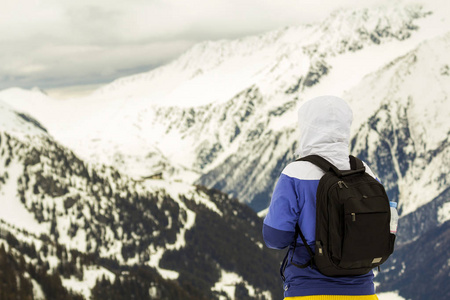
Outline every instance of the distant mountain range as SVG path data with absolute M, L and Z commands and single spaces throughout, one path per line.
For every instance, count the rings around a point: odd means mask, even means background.
M 3 226 L 22 246 L 4 242 L 8 249 L 14 249 L 11 259 L 33 260 L 22 248 L 34 243 L 40 254 L 43 244 L 75 250 L 89 258 L 89 263 L 76 266 L 79 273 L 94 268 L 99 282 L 90 282 L 88 291 L 77 289 L 77 280 L 62 276 L 61 286 L 72 287 L 86 297 L 112 288 L 119 277 L 124 276 L 126 282 L 136 282 L 156 298 L 169 297 L 173 284 L 199 298 L 277 298 L 281 293 L 276 270 L 280 254 L 263 250 L 260 234 L 261 220 L 253 211 L 264 215 L 275 183 L 284 166 L 294 159 L 297 136 L 297 109 L 306 99 L 323 94 L 333 94 L 347 99 L 354 112 L 351 152 L 367 162 L 385 185 L 392 200 L 398 202 L 401 215 L 396 251 L 393 258 L 376 278 L 379 291 L 396 291 L 407 299 L 443 299 L 450 296 L 447 281 L 450 267 L 448 260 L 450 207 L 449 202 L 450 66 L 450 19 L 435 5 L 440 1 L 430 1 L 422 6 L 397 3 L 381 8 L 336 11 L 321 23 L 287 28 L 241 39 L 200 43 L 171 63 L 148 72 L 116 80 L 86 97 L 61 101 L 50 98 L 42 91 L 13 88 L 0 91 L 1 158 L 5 166 L 0 191 L 10 209 L 0 214 Z M 48 275 L 64 263 L 61 254 L 40 260 L 49 264 Z M 28 272 L 33 287 L 42 286 L 44 281 Z M 18 228 L 29 231 L 33 238 L 23 237 Z M 423 276 L 434 277 L 432 286 Z M 153 281 L 140 281 L 150 275 Z M 252 262 L 241 260 L 252 255 Z M 254 279 L 254 274 L 266 275 Z

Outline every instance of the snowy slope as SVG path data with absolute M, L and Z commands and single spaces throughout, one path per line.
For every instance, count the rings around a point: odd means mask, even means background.
M 350 63 L 354 58 L 358 62 L 368 61 L 372 56 L 361 57 L 365 50 L 335 58 L 335 62 L 342 59 L 322 81 L 304 92 L 305 98 L 324 93 L 342 83 L 338 94 L 348 100 L 355 112 L 352 131 L 355 135 L 380 108 L 398 98 L 405 100 L 411 95 L 409 114 L 415 119 L 410 121 L 412 130 L 427 127 L 431 122 L 433 130 L 428 129 L 427 138 L 421 141 L 421 137 L 416 137 L 417 143 L 427 144 L 430 151 L 445 142 L 449 131 L 448 115 L 442 107 L 449 107 L 447 77 L 442 75 L 448 63 L 448 49 L 447 36 L 445 34 L 408 51 L 395 57 L 377 70 L 362 77 L 363 72 L 359 71 L 360 80 L 350 81 L 352 85 L 347 87 L 341 79 L 351 77 L 358 68 Z M 268 143 L 272 146 L 263 145 L 263 141 L 258 143 L 262 152 L 250 153 L 245 149 L 258 147 L 247 142 L 231 155 L 223 168 L 219 167 L 203 176 L 200 182 L 220 188 L 229 192 L 240 191 L 239 198 L 246 199 L 253 197 L 254 201 L 259 201 L 258 193 L 265 189 L 266 195 L 270 195 L 273 186 L 267 186 L 264 181 L 258 180 L 258 176 L 265 178 L 278 175 L 283 166 L 294 157 L 290 149 L 295 148 L 288 142 L 280 147 L 279 143 Z M 404 185 L 404 197 L 400 204 L 405 213 L 410 212 L 437 196 L 446 186 L 446 168 L 448 156 L 444 151 L 434 162 L 439 168 L 429 166 L 428 170 L 434 170 L 432 174 L 420 177 L 421 170 L 416 167 L 415 176 L 409 176 Z M 288 135 L 287 141 L 294 141 L 297 135 L 289 132 L 295 128 L 294 124 L 286 129 L 277 131 L 281 137 Z M 295 109 L 282 115 L 282 119 L 295 120 Z M 255 173 L 249 168 L 239 168 L 249 160 L 253 160 L 249 165 L 256 166 Z M 408 58 L 415 57 L 415 53 L 422 53 L 417 59 L 419 63 L 415 64 Z M 378 138 L 374 136 L 366 146 L 368 147 L 377 142 Z M 264 151 L 277 159 L 265 160 Z M 389 179 L 388 172 L 380 173 L 382 179 Z M 253 189 L 241 188 L 244 183 L 251 185 Z M 237 162 L 233 167 L 226 169 L 229 162 Z M 415 183 L 419 176 L 422 180 L 421 184 Z M 368 157 L 368 162 L 377 161 L 372 157 Z M 390 50 L 392 45 L 386 45 L 385 51 Z M 261 209 L 264 205 L 258 206 L 255 203 L 254 208 Z M 404 149 L 413 153 L 416 149 Z M 278 174 L 273 174 L 274 165 Z M 429 115 L 428 119 L 423 117 L 424 113 Z M 362 150 L 354 148 L 355 153 Z M 431 92 L 423 87 L 430 87 Z M 273 137 L 277 133 L 269 133 Z M 242 175 L 237 177 L 236 172 Z M 428 186 L 429 181 L 434 183 Z M 391 183 L 396 185 L 396 180 Z
M 171 63 L 150 72 L 123 78 L 101 88 L 89 97 L 59 101 L 48 98 L 39 91 L 27 91 L 11 89 L 0 92 L 0 98 L 39 119 L 56 138 L 73 149 L 80 155 L 93 161 L 113 165 L 136 178 L 147 176 L 163 171 L 164 176 L 187 182 L 197 182 L 223 190 L 251 204 L 257 211 L 266 207 L 274 181 L 285 163 L 293 158 L 296 136 L 296 108 L 305 100 L 319 94 L 329 93 L 346 97 L 356 112 L 352 131 L 357 135 L 379 108 L 392 102 L 399 107 L 407 106 L 412 118 L 411 133 L 416 147 L 405 149 L 420 157 L 442 144 L 447 135 L 448 115 L 442 112 L 441 106 L 448 105 L 443 95 L 448 95 L 445 78 L 447 46 L 445 32 L 450 29 L 448 20 L 440 9 L 439 1 L 430 1 L 425 6 L 396 4 L 371 10 L 337 11 L 321 23 L 288 28 L 238 40 L 200 43 Z M 423 170 L 418 159 L 413 169 L 416 175 L 405 175 L 397 163 L 393 174 L 402 180 L 392 186 L 394 198 L 399 192 L 405 201 L 399 201 L 404 213 L 411 212 L 440 193 L 445 186 L 438 178 L 447 171 L 429 164 L 427 176 L 417 177 Z M 428 123 L 421 121 L 423 117 L 432 122 L 433 131 L 427 129 Z M 405 189 L 418 179 L 423 181 L 412 189 Z M 421 192 L 425 185 L 430 191 L 425 198 Z M 423 85 L 436 87 L 430 91 L 423 89 Z M 371 144 L 378 139 L 374 135 Z
M 418 241 L 442 241 L 447 248 L 446 232 L 450 218 L 448 201 L 450 153 L 449 143 L 450 49 L 450 22 L 440 1 L 429 1 L 423 6 L 398 4 L 373 10 L 337 11 L 321 23 L 288 28 L 237 40 L 200 43 L 171 63 L 149 72 L 116 80 L 87 97 L 62 100 L 51 99 L 38 89 L 30 91 L 13 88 L 0 92 L 1 163 L 6 167 L 0 182 L 1 207 L 8 207 L 0 215 L 0 219 L 13 226 L 38 234 L 47 233 L 52 239 L 82 252 L 97 253 L 104 258 L 111 257 L 122 267 L 138 264 L 152 268 L 163 279 L 197 283 L 194 271 L 197 262 L 210 261 L 211 253 L 219 258 L 203 268 L 214 269 L 206 285 L 215 296 L 234 293 L 238 288 L 227 284 L 245 284 L 249 294 L 267 295 L 268 291 L 248 273 L 262 272 L 237 263 L 238 272 L 221 266 L 228 264 L 229 256 L 221 256 L 215 243 L 206 244 L 205 236 L 217 238 L 233 224 L 238 224 L 231 233 L 235 238 L 235 248 L 245 250 L 244 229 L 260 239 L 259 220 L 229 197 L 191 186 L 193 182 L 219 189 L 250 204 L 257 212 L 267 207 L 274 184 L 283 167 L 293 159 L 296 146 L 296 109 L 303 101 L 320 94 L 335 94 L 348 100 L 354 111 L 352 152 L 367 161 L 384 183 L 392 200 L 399 201 L 402 218 L 397 244 L 401 247 L 388 272 L 379 277 L 383 291 L 400 290 L 400 295 L 414 295 L 414 287 L 425 293 L 421 277 L 413 278 L 401 271 L 406 269 L 429 274 L 432 270 L 410 260 L 409 247 L 419 254 L 422 246 Z M 66 277 L 64 284 L 88 295 L 85 281 Z M 448 266 L 442 257 L 429 257 L 434 269 L 446 273 Z M 248 246 L 262 259 L 261 242 L 254 238 Z M 164 180 L 147 179 L 162 171 Z M 58 265 L 58 258 L 49 259 L 52 266 Z M 120 172 L 102 164 L 115 166 Z M 267 280 L 266 284 L 273 285 L 275 281 Z M 440 287 L 432 290 L 438 295 Z M 398 297 L 395 292 L 386 296 Z M 206 253 L 198 245 L 210 250 Z
M 15 111 L 13 107 L 4 102 L 0 100 L 0 128 L 13 134 L 18 138 L 22 140 L 28 140 L 36 136 L 49 136 L 46 128 L 30 115 L 23 113 Z
M 14 224 L 20 228 L 27 228 L 32 232 L 38 234 L 47 230 L 47 226 L 40 224 L 35 220 L 34 215 L 27 210 L 19 200 L 18 193 L 18 178 L 22 175 L 23 167 L 17 159 L 12 158 L 12 153 L 17 150 L 7 144 L 11 134 L 19 141 L 30 143 L 35 143 L 42 139 L 49 138 L 45 128 L 29 116 L 16 111 L 4 102 L 0 101 L 0 150 L 3 157 L 7 157 L 10 159 L 5 159 L 3 167 L 0 173 L 1 178 L 0 187 L 0 205 L 2 208 L 0 211 L 0 219 Z
M 450 265 L 446 253 L 449 246 L 448 221 L 450 148 L 449 143 L 450 130 L 449 109 L 450 78 L 448 68 L 450 61 L 450 32 L 421 43 L 418 47 L 374 73 L 367 76 L 356 86 L 347 92 L 345 97 L 354 102 L 363 97 L 370 102 L 379 101 L 379 107 L 370 117 L 367 122 L 362 124 L 356 132 L 352 141 L 352 152 L 368 162 L 382 180 L 391 199 L 399 202 L 401 216 L 396 244 L 396 250 L 380 275 L 376 277 L 382 291 L 400 290 L 400 294 L 407 299 L 441 299 L 448 298 L 450 291 L 447 284 Z M 434 253 L 425 259 L 415 259 L 430 251 Z M 429 277 L 433 277 L 433 285 L 429 286 Z
M 192 299 L 212 298 L 226 291 L 220 283 L 222 272 L 236 274 L 236 279 L 233 284 L 244 287 L 253 295 L 265 295 L 269 300 L 278 288 L 276 284 L 276 259 L 262 247 L 260 232 L 261 221 L 252 210 L 225 194 L 180 182 L 151 179 L 136 181 L 110 167 L 88 164 L 78 158 L 73 152 L 57 143 L 38 122 L 15 111 L 6 104 L 0 102 L 0 162 L 2 169 L 0 176 L 0 203 L 3 208 L 0 213 L 0 245 L 4 242 L 17 250 L 17 259 L 24 258 L 30 261 L 33 268 L 44 268 L 48 264 L 47 270 L 30 273 L 38 290 L 40 285 L 48 293 L 45 276 L 55 276 L 61 279 L 62 287 L 80 293 L 88 300 L 98 286 L 97 280 L 105 280 L 104 284 L 111 284 L 119 274 L 123 280 L 137 281 L 132 271 L 135 266 L 151 273 L 142 280 L 148 285 L 156 278 L 153 287 L 155 295 L 168 295 L 174 280 L 182 286 L 202 279 L 204 272 L 211 273 L 206 283 L 193 289 Z M 220 251 L 201 266 L 195 261 L 178 264 L 179 258 L 192 250 L 199 260 L 211 256 L 210 248 L 220 243 L 221 235 L 233 236 L 234 240 L 218 247 Z M 257 261 L 272 261 L 275 268 L 262 277 L 253 275 L 262 273 Z M 238 262 L 245 251 L 251 251 L 255 260 L 250 267 Z M 77 264 L 73 251 L 84 258 Z M 213 219 L 215 226 L 209 225 Z M 191 240 L 201 240 L 197 244 Z
M 417 48 L 424 40 L 446 31 L 448 22 L 435 7 L 397 4 L 372 10 L 337 11 L 321 23 L 284 29 L 238 40 L 200 43 L 171 63 L 149 72 L 119 79 L 84 98 L 59 101 L 51 99 L 38 90 L 30 91 L 11 89 L 0 92 L 0 98 L 19 109 L 33 115 L 49 129 L 52 135 L 79 155 L 96 163 L 111 164 L 136 178 L 163 172 L 163 176 L 186 182 L 198 182 L 208 186 L 218 188 L 251 204 L 254 209 L 260 210 L 266 207 L 275 180 L 285 163 L 293 158 L 296 136 L 296 108 L 305 100 L 316 95 L 328 93 L 346 97 L 356 112 L 353 128 L 355 134 L 384 102 L 389 102 L 392 86 L 402 69 L 416 75 L 401 84 L 404 93 L 410 85 L 416 88 L 413 94 L 414 111 L 428 111 L 429 118 L 436 122 L 436 138 L 427 131 L 424 143 L 431 149 L 445 137 L 446 114 L 434 116 L 440 109 L 438 91 L 432 103 L 425 101 L 423 89 L 415 81 L 423 82 L 428 76 L 427 64 L 432 63 L 437 68 L 444 68 L 446 46 L 441 43 Z M 405 200 L 413 193 L 415 200 L 401 204 L 406 213 L 412 211 L 439 193 L 442 187 L 424 199 L 416 190 L 403 193 Z M 424 57 L 434 48 L 439 49 L 434 55 L 437 59 L 421 60 L 422 66 L 409 70 L 413 51 L 420 51 Z M 413 130 L 424 132 L 423 125 L 419 125 Z M 386 67 L 391 63 L 402 67 Z M 404 187 L 412 183 L 406 180 Z
M 43 123 L 57 139 L 73 149 L 81 156 L 102 163 L 112 164 L 124 171 L 135 176 L 148 176 L 162 169 L 169 175 L 185 181 L 192 182 L 208 169 L 222 163 L 244 141 L 230 138 L 238 130 L 242 136 L 250 134 L 258 123 L 275 131 L 295 124 L 295 113 L 281 116 L 286 111 L 295 111 L 295 106 L 312 95 L 325 92 L 339 94 L 358 82 L 363 76 L 409 50 L 427 35 L 429 23 L 438 22 L 435 15 L 416 5 L 397 4 L 372 10 L 337 11 L 321 23 L 288 28 L 242 39 L 200 43 L 171 63 L 149 72 L 119 79 L 101 88 L 92 95 L 81 99 L 71 99 L 63 101 L 48 101 L 31 106 L 27 103 L 29 95 L 16 96 L 20 92 L 12 90 L 0 92 L 0 97 L 21 110 L 29 112 Z M 246 93 L 257 100 L 256 113 L 248 118 L 236 121 L 230 111 L 221 119 L 211 117 L 211 112 L 224 111 L 235 104 L 248 100 Z M 190 125 L 202 122 L 203 128 Z M 350 73 L 348 62 L 353 62 Z M 381 52 L 375 59 L 368 59 Z M 342 84 L 342 76 L 348 79 Z M 366 68 L 361 68 L 362 61 Z
M 449 119 L 450 115 L 450 77 L 449 73 L 450 59 L 450 32 L 442 36 L 423 43 L 419 47 L 393 62 L 379 71 L 366 77 L 359 85 L 347 93 L 346 97 L 356 105 L 358 99 L 364 97 L 368 100 L 376 99 L 381 100 L 380 107 L 374 115 L 374 119 L 361 127 L 357 135 L 354 151 L 369 152 L 367 159 L 375 162 L 380 153 L 374 152 L 380 143 L 387 143 L 393 158 L 394 172 L 398 186 L 399 201 L 403 214 L 409 213 L 435 198 L 448 187 L 450 158 L 448 144 L 450 129 Z M 361 139 L 361 135 L 367 135 L 368 142 Z M 382 166 L 378 166 L 379 172 L 383 172 Z

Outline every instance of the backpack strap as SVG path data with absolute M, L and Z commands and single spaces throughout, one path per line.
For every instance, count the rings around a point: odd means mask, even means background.
M 350 160 L 351 169 L 354 170 L 360 169 L 365 167 L 362 161 L 358 158 L 354 156 L 351 155 L 349 156 Z
M 342 172 L 342 176 L 346 176 L 355 174 L 360 173 L 365 173 L 365 167 L 362 161 L 358 158 L 354 156 L 350 155 L 349 157 L 350 161 L 351 170 L 345 171 L 340 171 Z
M 295 161 L 307 161 L 314 164 L 320 168 L 325 172 L 333 171 L 338 177 L 343 177 L 359 173 L 365 173 L 365 167 L 362 161 L 356 157 L 350 155 L 349 158 L 350 162 L 351 170 L 346 170 L 344 171 L 340 170 L 336 167 L 330 162 L 324 158 L 320 156 L 316 155 L 310 155 L 298 159 Z
M 331 170 L 335 172 L 335 173 L 340 172 L 333 164 L 324 158 L 320 156 L 316 155 L 311 155 L 303 157 L 302 157 L 296 160 L 297 161 L 307 161 L 311 163 L 312 163 L 320 168 L 325 172 L 327 172 Z
M 309 266 L 313 267 L 314 263 L 314 254 L 312 251 L 300 229 L 300 228 L 297 222 L 295 229 L 295 234 L 293 252 L 290 261 L 288 259 L 288 255 L 289 257 L 290 250 L 288 250 L 284 258 L 280 268 L 280 274 L 283 281 L 284 283 L 285 279 L 284 273 L 289 261 L 292 265 L 293 265 L 299 268 L 305 268 Z M 297 240 L 298 236 L 300 236 L 310 256 L 311 257 L 309 261 L 304 264 L 297 264 L 293 262 L 293 258 L 297 244 Z
M 293 255 L 291 257 L 290 263 L 299 268 L 305 268 L 309 266 L 313 267 L 314 258 L 314 254 L 312 250 L 308 244 L 304 236 L 301 231 L 299 226 L 297 222 L 295 230 L 296 234 L 294 241 Z M 293 262 L 293 258 L 295 250 L 297 243 L 297 237 L 300 236 L 304 245 L 306 248 L 310 256 L 310 260 L 304 264 L 297 264 Z

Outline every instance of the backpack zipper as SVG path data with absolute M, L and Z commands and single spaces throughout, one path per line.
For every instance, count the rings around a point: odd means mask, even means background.
M 347 216 L 349 213 L 351 217 L 351 221 L 354 222 L 356 221 L 356 215 L 358 214 L 362 215 L 363 214 L 373 214 L 386 213 L 388 212 L 381 211 L 377 211 L 375 212 L 355 212 L 347 213 Z
M 344 187 L 348 189 L 348 187 L 345 182 L 341 180 L 342 181 L 339 181 L 337 182 L 341 190 L 343 187 Z

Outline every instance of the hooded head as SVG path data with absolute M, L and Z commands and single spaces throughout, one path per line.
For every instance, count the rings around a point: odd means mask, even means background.
M 304 103 L 300 108 L 298 112 L 298 119 L 300 132 L 299 147 L 296 153 L 302 157 L 314 154 L 322 156 L 341 169 L 349 169 L 349 151 L 350 129 L 353 118 L 353 115 L 350 107 L 343 99 L 333 96 L 321 96 L 312 99 Z

